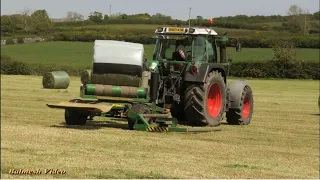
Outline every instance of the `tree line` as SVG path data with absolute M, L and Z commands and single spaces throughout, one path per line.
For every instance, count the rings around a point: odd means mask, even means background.
M 55 27 L 71 27 L 92 25 L 115 24 L 144 24 L 167 25 L 181 26 L 188 25 L 190 22 L 177 19 L 174 19 L 170 16 L 159 13 L 152 15 L 148 13 L 143 13 L 130 15 L 123 13 L 114 14 L 110 15 L 95 11 L 91 13 L 86 19 L 80 13 L 68 11 L 62 22 L 55 22 L 50 19 L 46 10 L 37 10 L 32 12 L 26 8 L 22 13 L 11 15 L 1 15 L 1 31 L 2 35 L 19 33 L 22 34 L 52 32 L 56 32 L 57 28 Z M 275 15 L 269 16 L 252 16 L 242 15 L 223 17 L 218 17 L 214 18 L 214 25 L 209 24 L 208 20 L 199 15 L 195 18 L 191 20 L 191 26 L 202 26 L 207 27 L 211 26 L 216 27 L 238 29 L 261 30 L 265 30 L 286 31 L 294 33 L 307 34 L 313 34 L 320 33 L 320 11 L 313 13 L 314 14 L 306 12 L 303 9 L 296 5 L 291 5 L 286 16 Z

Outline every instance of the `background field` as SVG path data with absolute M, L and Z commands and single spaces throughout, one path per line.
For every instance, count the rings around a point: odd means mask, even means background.
M 147 33 L 148 34 L 153 35 L 155 30 L 160 27 L 171 26 L 169 25 L 136 24 L 111 24 L 109 25 L 92 25 L 64 27 L 55 27 L 55 30 L 61 32 L 68 32 L 73 31 L 71 32 L 82 31 L 95 31 L 112 33 L 121 32 L 134 33 L 137 31 L 143 31 Z M 257 30 L 239 29 L 225 28 L 217 27 L 213 27 L 214 30 L 219 34 L 223 34 L 228 31 L 228 36 L 233 37 L 257 36 L 290 36 L 295 35 L 292 33 L 267 30 L 263 31 Z M 209 27 L 197 26 L 195 27 L 200 27 L 207 28 Z M 317 35 L 310 35 L 315 37 Z
M 1 116 L 2 135 L 1 148 L 2 153 L 1 162 L 1 172 L 3 178 L 26 178 L 27 176 L 17 176 L 8 175 L 9 169 L 35 169 L 56 168 L 67 171 L 66 176 L 56 175 L 28 176 L 30 178 L 193 178 L 319 178 L 319 120 L 317 102 L 319 87 L 318 81 L 284 80 L 248 80 L 254 92 L 255 106 L 252 124 L 243 127 L 222 125 L 223 131 L 219 132 L 193 134 L 177 133 L 162 134 L 132 131 L 126 130 L 126 122 L 115 125 L 112 120 L 104 121 L 98 119 L 84 128 L 65 127 L 64 123 L 63 110 L 48 109 L 45 104 L 68 100 L 79 95 L 80 77 L 72 77 L 70 87 L 66 90 L 42 90 L 41 77 L 31 76 L 5 76 L 1 75 L 1 95 L 2 99 Z
M 83 66 L 87 66 L 91 63 L 93 55 L 93 43 L 89 42 L 47 42 L 43 43 L 23 44 L 1 46 L 1 53 L 12 57 L 13 59 L 31 64 L 58 64 L 62 65 Z M 273 53 L 272 49 L 268 48 L 244 48 L 241 53 L 236 52 L 234 48 L 227 48 L 227 56 L 233 58 L 234 62 L 253 61 L 262 61 L 271 60 L 273 57 Z M 298 60 L 318 62 L 319 60 L 320 49 L 302 49 L 300 48 L 296 50 L 298 51 L 297 58 Z M 145 45 L 145 53 L 147 58 L 151 59 L 153 51 L 153 45 Z

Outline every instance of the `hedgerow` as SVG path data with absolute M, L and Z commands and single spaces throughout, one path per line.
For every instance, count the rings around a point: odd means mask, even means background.
M 129 32 L 124 30 L 116 33 L 112 33 L 100 31 L 94 31 L 86 30 L 88 31 L 65 32 L 55 33 L 53 40 L 58 41 L 73 41 L 88 42 L 92 42 L 97 39 L 102 40 L 116 40 L 140 43 L 145 44 L 153 44 L 155 39 L 152 39 L 153 33 L 148 32 L 146 29 L 145 32 L 139 30 L 133 31 L 135 30 Z M 272 44 L 280 39 L 289 40 L 294 42 L 297 48 L 316 48 L 316 49 L 320 48 L 320 44 L 319 37 L 295 37 L 291 38 L 287 37 L 241 37 L 237 38 L 232 38 L 227 42 L 227 46 L 232 47 L 236 45 L 237 40 L 241 41 L 243 47 L 250 48 L 271 48 Z
M 74 76 L 78 76 L 84 69 L 88 69 L 90 67 L 80 67 L 53 65 L 33 64 L 32 65 L 12 59 L 11 57 L 3 55 L 1 55 L 1 74 L 10 75 L 32 75 L 43 76 L 45 73 L 53 71 L 57 71 L 61 70 L 62 71 L 66 71 L 69 75 Z
M 277 78 L 300 79 L 313 79 L 320 80 L 320 64 L 316 62 L 291 61 L 281 60 L 271 60 L 264 62 L 242 62 L 232 63 L 230 71 L 230 75 L 236 77 L 266 78 Z M 12 75 L 37 75 L 41 76 L 48 72 L 55 71 L 63 71 L 67 72 L 71 76 L 80 76 L 80 73 L 91 68 L 86 66 L 80 67 L 65 66 L 53 65 L 30 65 L 14 60 L 9 57 L 5 56 L 1 56 L 1 74 Z
M 320 80 L 320 64 L 316 62 L 291 61 L 274 60 L 262 62 L 241 62 L 232 64 L 230 71 L 230 75 L 236 77 L 241 77 L 262 78 L 276 78 L 299 79 L 311 79 Z

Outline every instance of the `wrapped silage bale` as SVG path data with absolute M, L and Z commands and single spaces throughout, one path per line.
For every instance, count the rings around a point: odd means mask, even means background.
M 98 84 L 107 85 L 122 86 L 126 86 L 139 87 L 140 85 L 141 78 L 136 76 L 120 74 L 92 74 L 91 77 L 91 84 Z
M 85 70 L 87 71 L 83 71 L 81 74 L 81 83 L 83 84 L 87 84 L 91 83 L 91 75 L 92 71 L 90 70 Z
M 94 51 L 93 64 L 91 78 L 91 84 L 113 85 L 116 86 L 126 86 L 139 87 L 141 83 L 141 79 L 143 66 L 144 48 L 143 44 L 138 43 L 124 42 L 112 40 L 95 40 L 94 45 Z
M 318 98 L 318 102 L 319 114 L 320 112 L 320 94 Z
M 42 79 L 43 88 L 50 89 L 67 89 L 70 83 L 70 78 L 68 74 L 64 71 L 52 71 L 54 72 L 49 72 L 43 75 L 43 81 Z

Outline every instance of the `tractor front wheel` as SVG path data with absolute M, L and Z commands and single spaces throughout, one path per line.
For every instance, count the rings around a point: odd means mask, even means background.
M 65 109 L 65 121 L 67 125 L 85 125 L 87 121 L 88 115 L 87 113 L 80 112 L 76 110 L 69 109 Z
M 226 105 L 226 89 L 224 79 L 220 72 L 216 71 L 212 71 L 214 72 L 210 72 L 206 79 L 205 83 L 199 84 L 193 84 L 186 88 L 184 103 L 185 104 L 184 109 L 185 115 L 188 121 L 194 125 L 205 126 L 207 125 L 212 126 L 219 126 L 223 118 L 223 115 L 225 111 Z
M 238 108 L 231 108 L 226 114 L 226 116 L 228 124 L 233 125 L 246 125 L 250 124 L 253 112 L 253 94 L 251 89 L 249 86 L 245 86 L 243 90 L 242 91 L 240 103 Z

